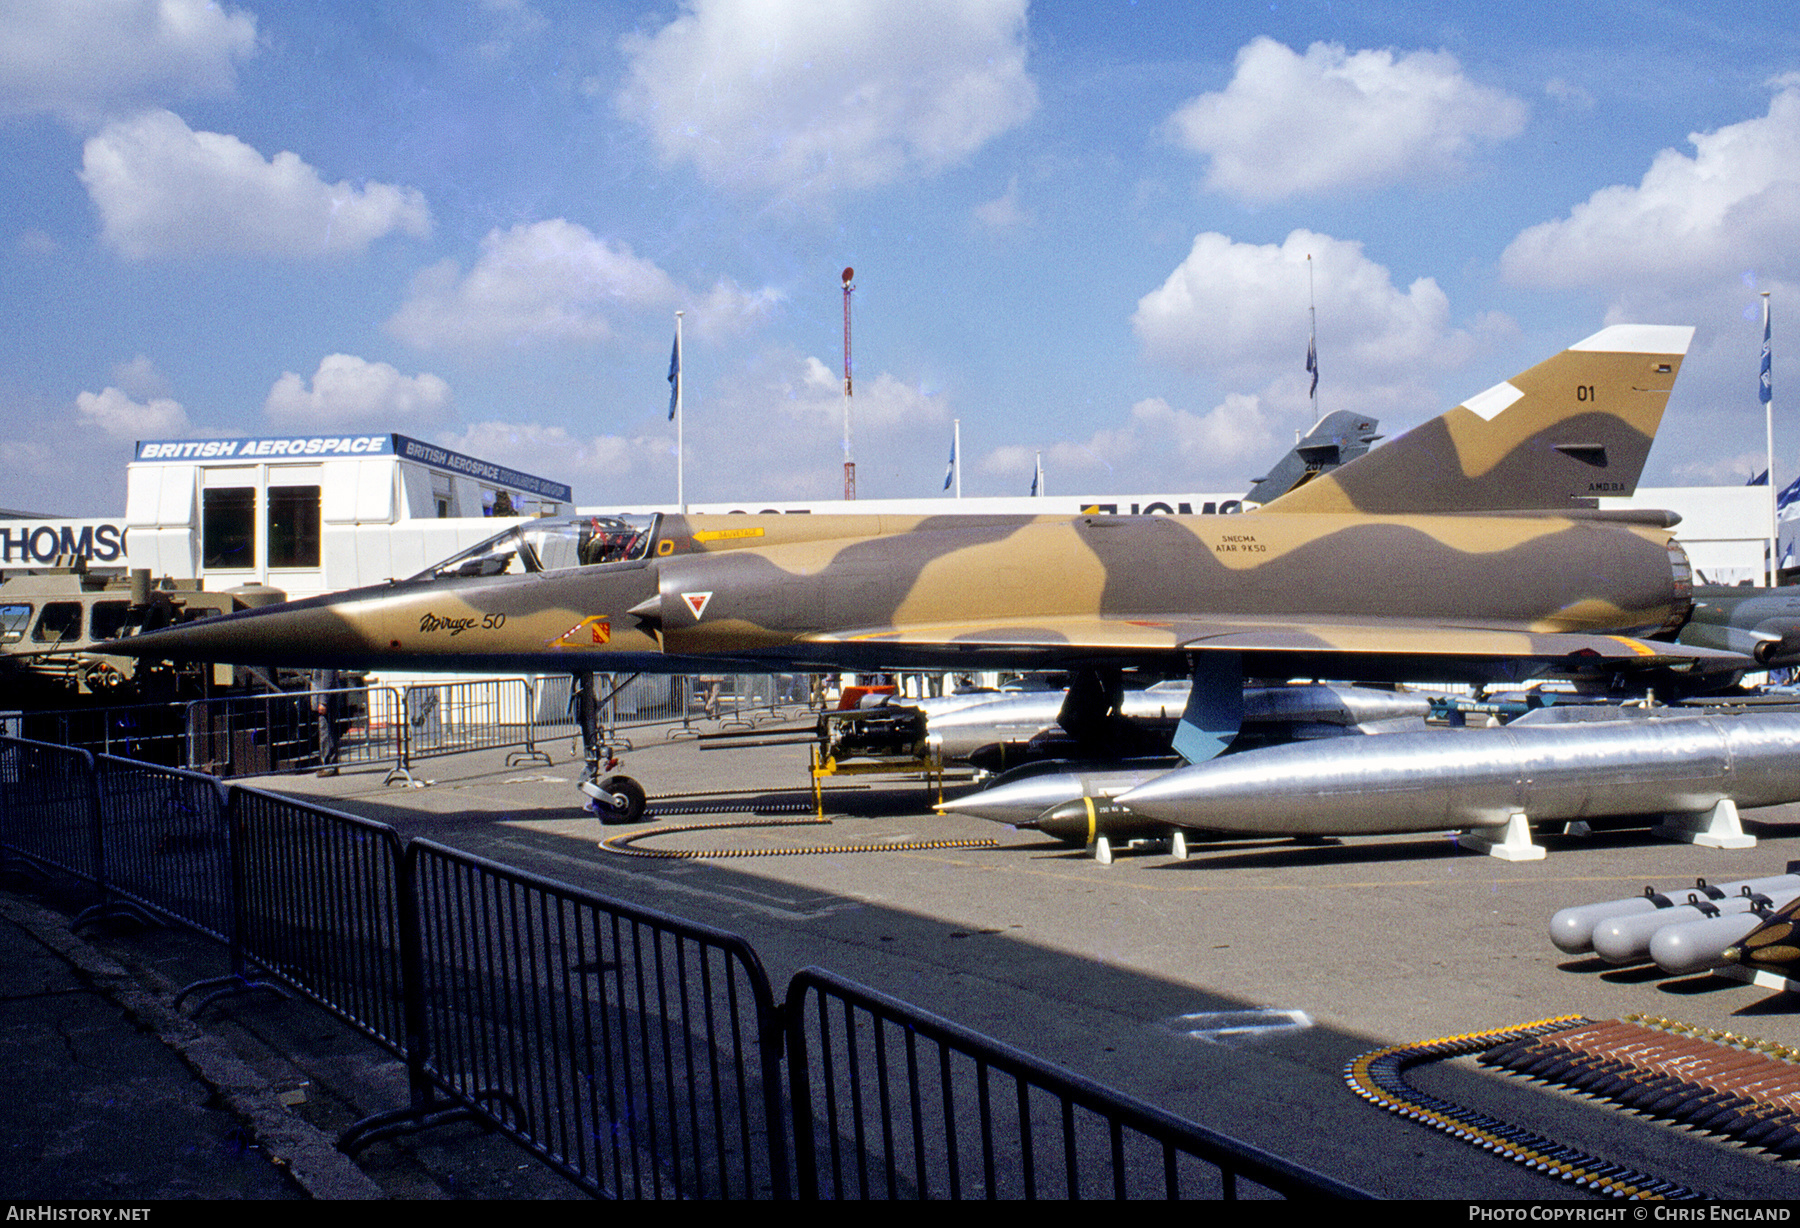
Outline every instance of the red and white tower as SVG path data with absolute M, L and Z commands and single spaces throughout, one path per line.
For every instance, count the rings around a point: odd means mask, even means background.
M 852 450 L 851 427 L 852 372 L 851 361 L 851 295 L 854 289 L 853 279 L 854 269 L 846 266 L 842 273 L 842 282 L 844 305 L 844 436 L 843 441 L 844 463 L 844 500 L 853 502 L 856 497 L 855 465 Z

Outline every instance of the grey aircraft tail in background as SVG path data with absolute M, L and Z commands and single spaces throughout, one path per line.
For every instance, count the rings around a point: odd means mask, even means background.
M 1378 424 L 1376 419 L 1347 411 L 1336 411 L 1325 416 L 1263 477 L 1257 478 L 1245 496 L 1247 503 L 1265 504 L 1290 491 L 1363 455 L 1381 437 L 1374 433 Z

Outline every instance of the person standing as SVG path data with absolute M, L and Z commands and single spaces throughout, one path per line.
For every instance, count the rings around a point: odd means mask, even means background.
M 321 766 L 316 775 L 323 777 L 338 776 L 340 728 L 344 699 L 339 671 L 332 669 L 312 671 L 311 700 L 317 728 L 318 756 Z

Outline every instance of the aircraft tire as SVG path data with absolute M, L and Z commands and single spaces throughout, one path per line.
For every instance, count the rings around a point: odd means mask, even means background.
M 606 796 L 600 803 L 603 809 L 602 821 L 614 823 L 633 823 L 642 819 L 647 805 L 647 796 L 641 785 L 633 778 L 621 775 L 605 777 L 600 783 L 600 788 Z

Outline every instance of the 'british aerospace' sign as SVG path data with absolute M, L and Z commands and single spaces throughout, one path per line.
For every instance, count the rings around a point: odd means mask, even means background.
M 275 438 L 138 441 L 136 452 L 137 461 L 181 461 L 246 458 L 251 459 L 393 455 L 393 437 L 388 435 L 354 435 Z
M 438 469 L 473 477 L 501 486 L 564 503 L 572 501 L 572 490 L 569 485 L 555 482 L 461 454 L 396 433 L 393 438 L 397 454 L 404 459 L 416 461 Z
M 557 502 L 572 502 L 572 487 L 398 434 L 271 438 L 138 441 L 135 456 L 137 462 L 160 462 L 289 459 L 297 458 L 320 459 L 368 456 L 393 456 Z

